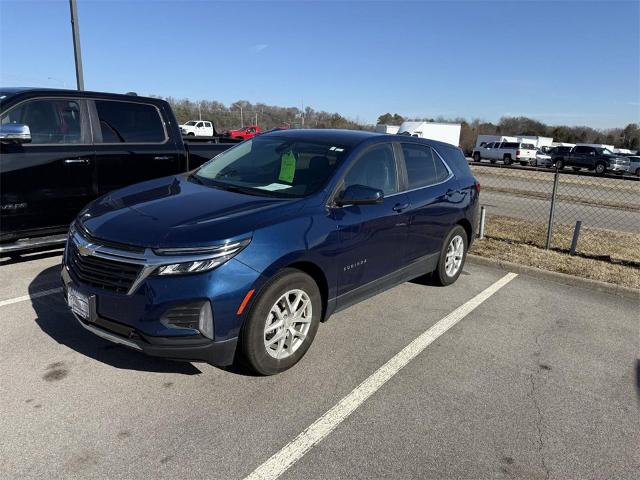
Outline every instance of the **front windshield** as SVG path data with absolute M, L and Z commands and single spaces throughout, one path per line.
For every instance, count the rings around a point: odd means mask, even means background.
M 219 188 L 232 188 L 254 194 L 284 197 L 303 197 L 313 193 L 323 186 L 348 153 L 348 149 L 341 145 L 318 143 L 280 137 L 269 136 L 254 138 L 241 143 L 237 146 L 219 155 L 196 171 L 193 175 L 194 180 Z
M 187 126 L 192 126 L 196 125 L 196 121 L 189 121 L 184 124 Z

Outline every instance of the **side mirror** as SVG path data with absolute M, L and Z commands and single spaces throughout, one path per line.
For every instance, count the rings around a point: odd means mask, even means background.
M 31 142 L 31 136 L 30 129 L 27 125 L 15 123 L 8 123 L 0 126 L 0 141 L 7 142 L 23 143 L 27 143 Z
M 336 200 L 336 204 L 339 206 L 352 205 L 356 205 L 379 204 L 383 202 L 384 194 L 382 190 L 376 189 L 371 187 L 360 185 L 352 185 L 343 190 Z

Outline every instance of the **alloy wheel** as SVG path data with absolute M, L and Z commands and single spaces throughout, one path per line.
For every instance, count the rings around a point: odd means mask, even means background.
M 455 235 L 452 239 L 448 246 L 445 258 L 445 272 L 450 277 L 454 277 L 457 273 L 461 266 L 464 254 L 464 241 L 460 235 Z
M 275 359 L 284 359 L 290 357 L 303 343 L 309 331 L 313 313 L 311 299 L 307 293 L 299 289 L 295 289 L 285 292 L 272 306 L 267 317 L 264 330 L 264 345 L 268 354 Z

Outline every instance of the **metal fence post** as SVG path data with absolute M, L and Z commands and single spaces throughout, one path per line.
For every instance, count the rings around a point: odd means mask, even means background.
M 556 198 L 559 179 L 559 171 L 556 165 L 553 188 L 550 207 L 548 224 L 546 241 L 545 245 L 545 249 L 549 249 L 551 244 L 552 232 L 554 219 Z
M 570 255 L 575 255 L 579 238 L 581 226 L 581 220 L 577 220 L 576 223 L 575 227 L 572 241 L 570 249 Z
M 484 238 L 485 226 L 486 210 L 485 206 L 481 206 L 480 215 L 480 221 L 478 238 L 482 239 Z

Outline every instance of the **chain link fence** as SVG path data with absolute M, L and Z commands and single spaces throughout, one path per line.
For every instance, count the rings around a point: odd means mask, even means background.
M 481 204 L 486 210 L 485 232 L 488 237 L 511 242 L 523 243 L 543 248 L 549 248 L 578 255 L 640 267 L 640 177 L 612 175 L 600 176 L 585 171 L 561 170 L 472 163 L 470 168 L 481 184 Z M 579 232 L 576 238 L 577 221 Z M 573 249 L 574 236 L 577 241 Z

